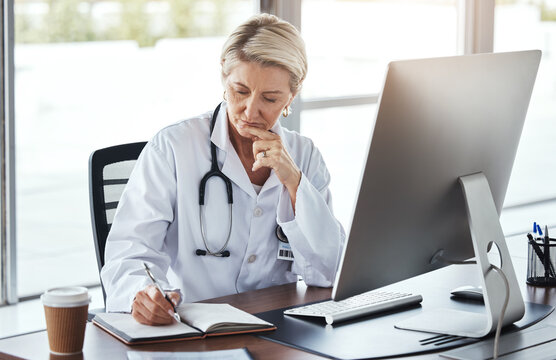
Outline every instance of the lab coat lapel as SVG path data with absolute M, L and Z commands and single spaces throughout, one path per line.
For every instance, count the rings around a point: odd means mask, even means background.
M 243 166 L 229 138 L 228 123 L 226 109 L 226 102 L 223 102 L 216 119 L 216 123 L 210 140 L 216 145 L 218 149 L 223 150 L 219 153 L 225 153 L 225 156 L 218 155 L 218 161 L 222 172 L 234 183 L 250 196 L 256 199 L 257 195 Z

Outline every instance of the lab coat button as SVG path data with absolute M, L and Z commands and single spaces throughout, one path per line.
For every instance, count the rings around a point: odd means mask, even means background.
M 250 257 L 249 255 L 248 261 L 249 263 L 253 263 L 256 259 L 256 255 L 251 255 Z
M 255 217 L 259 217 L 263 214 L 263 210 L 261 208 L 257 207 L 257 209 L 256 207 L 254 211 L 254 215 Z

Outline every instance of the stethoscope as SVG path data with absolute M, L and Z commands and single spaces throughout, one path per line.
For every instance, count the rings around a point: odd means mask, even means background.
M 233 197 L 232 184 L 230 180 L 226 175 L 222 173 L 218 166 L 216 149 L 216 145 L 211 141 L 211 169 L 205 174 L 201 180 L 199 190 L 200 220 L 201 233 L 205 249 L 206 250 L 197 249 L 195 253 L 198 256 L 211 255 L 217 257 L 229 257 L 230 253 L 227 248 L 231 235 L 232 227 L 232 213 Z M 206 182 L 212 177 L 218 177 L 222 179 L 226 187 L 229 207 L 229 226 L 227 238 L 223 246 L 217 251 L 210 251 L 207 243 L 205 227 L 205 206 L 204 201 L 206 189 Z M 215 126 L 217 116 L 221 106 L 221 102 L 215 109 L 211 119 L 209 139 L 211 137 Z M 281 227 L 277 225 L 275 232 L 279 241 L 287 243 L 288 240 Z

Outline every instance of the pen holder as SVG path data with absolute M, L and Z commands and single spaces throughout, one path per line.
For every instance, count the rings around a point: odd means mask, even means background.
M 556 239 L 550 238 L 547 244 L 545 242 L 545 238 L 529 238 L 528 247 L 527 284 L 538 286 L 556 286 L 556 274 L 555 270 L 556 264 Z

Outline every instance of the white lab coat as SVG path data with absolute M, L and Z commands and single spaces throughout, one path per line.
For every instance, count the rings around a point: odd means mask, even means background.
M 233 225 L 228 247 L 231 257 L 195 256 L 196 249 L 205 250 L 200 230 L 199 187 L 200 180 L 211 167 L 211 160 L 209 136 L 212 112 L 165 127 L 146 145 L 137 162 L 121 198 L 106 245 L 104 266 L 101 272 L 101 278 L 107 294 L 106 311 L 130 311 L 135 294 L 150 283 L 143 269 L 142 261 L 146 262 L 165 290 L 181 290 L 183 301 L 190 302 L 297 281 L 298 273 L 308 285 L 327 287 L 332 286 L 345 240 L 344 230 L 332 213 L 329 187 L 330 177 L 321 155 L 310 139 L 283 128 L 277 123 L 271 130 L 281 136 L 284 145 L 302 173 L 296 197 L 296 210 L 294 215 L 289 194 L 272 170 L 258 196 L 229 138 L 225 101 L 219 112 L 211 139 L 217 147 L 217 156 L 220 169 L 232 181 L 233 195 Z M 216 251 L 222 247 L 228 234 L 229 208 L 223 181 L 213 177 L 208 182 L 205 196 L 207 240 L 209 249 Z M 278 240 L 274 233 L 278 223 L 289 240 L 295 261 L 277 260 Z

